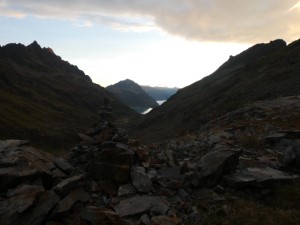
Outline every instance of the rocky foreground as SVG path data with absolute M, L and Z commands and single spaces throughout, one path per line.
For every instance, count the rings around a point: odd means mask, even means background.
M 25 225 L 71 225 L 90 224 L 94 225 L 105 224 L 173 225 L 180 224 L 207 224 L 207 216 L 229 216 L 235 213 L 232 203 L 240 198 L 241 193 L 259 201 L 271 198 L 276 187 L 283 184 L 291 184 L 299 190 L 300 173 L 300 96 L 292 96 L 271 101 L 255 102 L 228 114 L 203 126 L 197 133 L 190 134 L 183 138 L 150 145 L 141 145 L 136 141 L 128 139 L 128 134 L 125 129 L 118 128 L 114 125 L 110 107 L 103 107 L 96 125 L 84 134 L 79 134 L 83 141 L 73 148 L 65 159 L 56 157 L 29 146 L 28 141 L 16 140 L 0 141 L 0 225 L 20 224 Z M 300 224 L 299 208 L 289 208 L 287 218 L 294 224 Z

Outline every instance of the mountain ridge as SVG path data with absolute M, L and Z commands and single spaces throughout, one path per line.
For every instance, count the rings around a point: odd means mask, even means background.
M 125 104 L 132 108 L 141 107 L 148 109 L 146 108 L 154 108 L 158 106 L 158 104 L 151 96 L 146 93 L 140 85 L 129 79 L 126 79 L 114 84 L 106 87 L 106 90 L 108 90 Z
M 79 139 L 75 136 L 76 132 L 88 127 L 95 121 L 96 115 L 105 98 L 109 100 L 111 106 L 115 109 L 114 115 L 121 120 L 127 120 L 128 117 L 135 116 L 135 112 L 123 104 L 98 84 L 94 84 L 91 79 L 75 66 L 57 56 L 48 48 L 41 48 L 36 41 L 27 46 L 20 44 L 10 44 L 0 47 L 0 98 L 2 105 L 0 112 L 0 138 L 7 138 L 31 139 L 34 144 L 55 148 L 66 148 Z
M 277 40 L 266 44 L 257 44 L 236 56 L 231 58 L 217 69 L 214 73 L 180 90 L 159 108 L 154 109 L 144 117 L 139 120 L 134 122 L 129 125 L 136 137 L 146 141 L 162 140 L 168 138 L 180 135 L 187 132 L 199 129 L 206 122 L 249 102 L 257 100 L 266 100 L 282 96 L 295 95 L 299 94 L 300 79 L 298 71 L 300 71 L 299 40 L 288 45 L 282 40 Z
M 157 101 L 167 100 L 168 99 L 173 95 L 180 89 L 176 87 L 171 88 L 167 87 L 152 86 L 146 85 L 142 85 L 143 90 L 148 93 L 151 97 Z

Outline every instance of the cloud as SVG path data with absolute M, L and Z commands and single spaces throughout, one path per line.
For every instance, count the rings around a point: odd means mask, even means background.
M 300 20 L 300 13 L 299 0 L 250 0 L 246 1 L 236 0 L 132 0 L 88 0 L 84 1 L 80 0 L 41 0 L 37 1 L 33 0 L 0 0 L 0 15 L 6 16 L 23 15 L 28 15 L 46 18 L 64 19 L 73 21 L 78 24 L 89 25 L 98 24 L 110 26 L 119 30 L 127 30 L 142 31 L 152 29 L 156 27 L 161 29 L 171 34 L 182 36 L 188 39 L 203 41 L 234 42 L 255 43 L 280 38 L 291 41 L 299 38 L 300 28 L 298 24 Z

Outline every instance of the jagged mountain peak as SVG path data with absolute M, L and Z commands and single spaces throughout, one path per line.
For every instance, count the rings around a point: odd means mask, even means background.
M 275 40 L 271 41 L 268 43 L 262 43 L 256 44 L 246 50 L 235 56 L 230 56 L 230 58 L 223 65 L 222 64 L 218 70 L 221 70 L 230 67 L 235 64 L 235 65 L 240 64 L 248 64 L 257 61 L 263 57 L 265 57 L 270 54 L 273 54 L 282 50 L 287 46 L 287 44 L 284 40 L 280 39 Z
M 32 48 L 36 48 L 43 49 L 41 47 L 35 39 L 32 43 L 27 46 L 27 47 Z

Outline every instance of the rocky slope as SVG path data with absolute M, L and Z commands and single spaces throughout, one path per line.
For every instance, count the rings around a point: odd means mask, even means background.
M 170 98 L 173 95 L 180 89 L 175 87 L 174 88 L 162 87 L 157 87 L 145 86 L 141 86 L 146 93 L 150 96 L 157 101 L 166 100 Z
M 131 116 L 135 115 L 135 112 L 121 103 L 113 96 L 100 86 L 92 83 L 91 79 L 75 66 L 63 60 L 58 56 L 49 48 L 41 48 L 37 42 L 34 42 L 28 46 L 20 44 L 10 44 L 0 47 L 0 100 L 1 104 L 0 111 L 0 138 L 13 138 L 30 139 L 33 144 L 49 149 L 67 147 L 77 142 L 76 132 L 90 126 L 95 120 L 95 113 L 102 104 L 105 96 L 116 110 L 114 115 L 120 119 L 126 119 Z
M 80 135 L 83 141 L 77 145 L 70 151 L 68 159 L 57 158 L 28 146 L 26 141 L 10 140 L 0 142 L 0 220 L 2 225 L 19 224 L 42 225 L 58 224 L 62 225 L 87 224 L 175 225 L 184 224 L 194 225 L 205 224 L 256 224 L 261 225 L 300 224 L 300 210 L 299 206 L 300 194 L 299 182 L 300 160 L 300 96 L 292 96 L 268 101 L 255 102 L 209 122 L 198 132 L 182 138 L 149 145 L 141 145 L 136 141 L 128 139 L 128 133 L 114 125 L 110 108 L 106 106 L 100 111 L 98 122 L 86 133 Z
M 278 40 L 265 44 L 258 44 L 252 47 L 236 56 L 232 57 L 211 75 L 187 87 L 180 90 L 169 100 L 160 107 L 153 110 L 139 121 L 134 121 L 135 123 L 130 125 L 137 138 L 145 140 L 162 140 L 172 137 L 177 136 L 189 131 L 198 129 L 207 122 L 231 110 L 236 109 L 249 102 L 259 100 L 272 99 L 281 96 L 297 95 L 300 94 L 300 78 L 299 74 L 300 68 L 300 41 L 296 41 L 288 45 L 282 40 Z
M 135 109 L 138 108 L 154 108 L 158 106 L 158 103 L 143 90 L 142 87 L 133 81 L 128 79 L 121 81 L 113 85 L 106 87 L 106 91 L 107 90 L 117 97 L 121 101 L 128 106 Z

